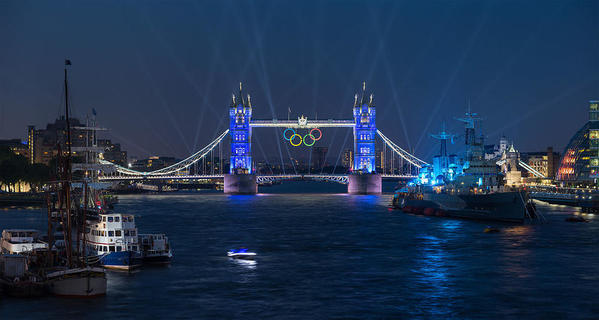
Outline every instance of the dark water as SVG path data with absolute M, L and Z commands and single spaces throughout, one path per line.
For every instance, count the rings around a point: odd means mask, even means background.
M 523 226 L 501 225 L 502 233 L 484 234 L 485 223 L 404 214 L 387 208 L 391 196 L 351 196 L 341 193 L 315 194 L 284 192 L 319 189 L 343 192 L 343 186 L 298 183 L 272 187 L 262 190 L 271 193 L 254 196 L 229 196 L 219 193 L 122 196 L 116 211 L 135 213 L 140 232 L 167 232 L 174 248 L 174 260 L 171 266 L 147 268 L 131 274 L 116 272 L 109 272 L 108 296 L 96 299 L 69 299 L 50 297 L 32 300 L 0 298 L 0 318 L 75 319 L 248 318 L 252 319 L 397 318 L 440 318 L 478 319 L 501 318 L 568 319 L 599 318 L 599 218 L 589 214 L 590 223 L 568 223 L 563 220 L 577 209 L 560 206 L 538 205 L 548 220 L 548 224 Z M 26 227 L 44 228 L 43 214 L 35 210 L 0 210 L 0 228 Z M 254 265 L 227 259 L 226 250 L 238 246 L 247 246 L 260 254 Z

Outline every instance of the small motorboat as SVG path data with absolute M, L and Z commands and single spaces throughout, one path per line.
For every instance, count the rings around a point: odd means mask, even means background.
M 239 249 L 233 249 L 228 251 L 227 254 L 228 257 L 236 259 L 243 259 L 250 260 L 255 258 L 256 254 L 256 253 L 247 251 L 247 248 L 241 248 Z

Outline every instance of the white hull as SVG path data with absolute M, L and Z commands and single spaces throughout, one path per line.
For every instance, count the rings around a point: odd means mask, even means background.
M 55 273 L 49 276 L 49 290 L 52 294 L 60 296 L 83 297 L 89 297 L 105 295 L 107 287 L 107 280 L 104 272 L 102 269 L 94 268 L 89 268 L 87 269 L 73 269 Z

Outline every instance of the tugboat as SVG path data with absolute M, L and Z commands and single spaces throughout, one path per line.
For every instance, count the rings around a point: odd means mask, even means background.
M 86 237 L 87 249 L 89 253 L 87 257 L 88 261 L 93 262 L 97 262 L 105 268 L 123 270 L 130 270 L 142 266 L 142 257 L 139 247 L 137 229 L 135 225 L 135 219 L 133 215 L 114 213 L 101 213 L 97 222 L 91 224 Z
M 499 167 L 492 160 L 485 160 L 484 155 L 483 137 L 477 138 L 475 134 L 475 122 L 479 120 L 476 113 L 467 112 L 465 118 L 456 119 L 466 123 L 465 142 L 466 150 L 462 158 L 455 155 L 447 155 L 447 140 L 453 140 L 454 136 L 443 130 L 440 134 L 432 136 L 442 141 L 440 155 L 434 157 L 433 165 L 425 167 L 420 171 L 419 178 L 395 192 L 392 204 L 395 208 L 401 209 L 405 212 L 433 216 L 444 216 L 458 218 L 522 223 L 539 218 L 526 191 L 521 189 L 512 189 L 505 185 Z

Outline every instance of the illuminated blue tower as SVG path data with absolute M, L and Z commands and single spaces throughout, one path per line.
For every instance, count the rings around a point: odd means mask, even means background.
M 250 123 L 252 115 L 252 107 L 249 93 L 247 96 L 247 101 L 243 99 L 242 90 L 242 85 L 240 82 L 239 91 L 239 97 L 237 97 L 233 94 L 232 99 L 232 103 L 229 110 L 230 120 L 231 151 L 230 162 L 230 174 L 252 174 L 251 144 L 251 132 Z
M 375 149 L 376 125 L 375 118 L 376 116 L 375 107 L 373 103 L 373 96 L 371 93 L 368 103 L 364 102 L 365 96 L 365 83 L 364 81 L 362 95 L 359 102 L 357 93 L 355 96 L 353 111 L 355 123 L 354 130 L 354 150 L 355 154 L 353 168 L 354 171 L 366 173 L 374 173 L 376 168 L 375 163 Z

